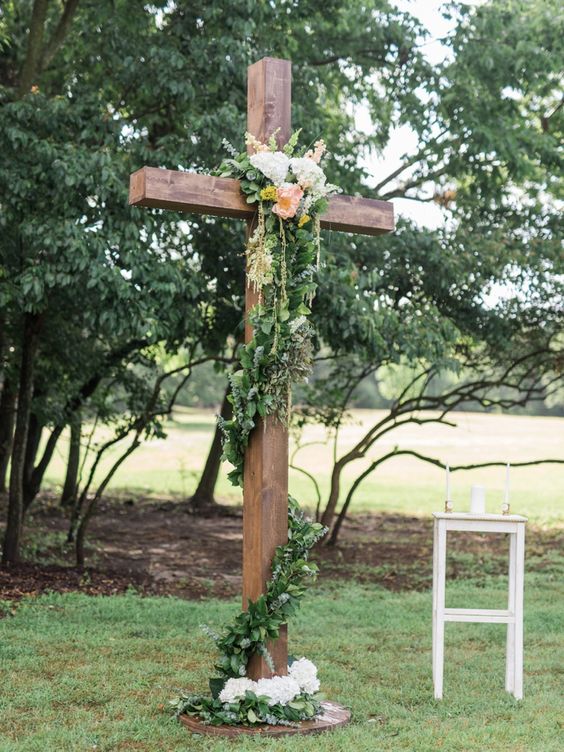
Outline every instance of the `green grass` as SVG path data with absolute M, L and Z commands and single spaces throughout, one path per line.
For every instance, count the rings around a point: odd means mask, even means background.
M 454 413 L 451 417 L 457 424 L 456 428 L 432 424 L 424 426 L 409 425 L 387 435 L 383 441 L 373 448 L 371 456 L 375 457 L 388 452 L 397 445 L 439 458 L 453 465 L 497 460 L 515 462 L 543 458 L 564 458 L 564 418 L 499 415 L 476 413 Z M 115 477 L 110 488 L 161 496 L 171 494 L 187 497 L 193 492 L 210 445 L 215 419 L 212 411 L 178 410 L 167 428 L 168 438 L 146 443 L 124 464 Z M 383 465 L 360 486 L 353 502 L 352 511 L 383 511 L 425 515 L 442 507 L 444 500 L 444 471 L 410 457 L 399 457 Z M 514 511 L 528 515 L 532 521 L 541 524 L 564 521 L 563 465 L 547 465 L 512 470 L 511 500 Z M 468 510 L 471 484 L 486 484 L 488 510 L 499 511 L 503 494 L 504 468 L 492 468 L 452 474 L 452 493 L 457 509 Z M 328 496 L 331 462 L 330 445 L 318 443 L 301 450 L 296 459 L 297 464 L 315 474 L 321 489 L 323 503 Z M 358 410 L 353 412 L 352 421 L 340 431 L 339 454 L 352 447 L 367 428 L 383 416 L 383 411 Z M 296 470 L 290 470 L 290 491 L 306 506 L 315 506 L 315 496 L 311 482 Z M 46 478 L 52 484 L 61 484 L 67 449 L 66 438 L 61 442 Z M 225 466 L 218 481 L 217 494 L 224 502 L 241 503 L 241 493 L 228 484 Z M 367 461 L 358 461 L 348 466 L 343 477 L 343 498 L 348 487 L 367 465 Z M 323 442 L 326 436 L 320 426 L 308 426 L 303 437 L 303 442 Z
M 391 750 L 469 752 L 550 752 L 562 749 L 562 686 L 564 603 L 561 581 L 536 574 L 527 577 L 525 628 L 525 698 L 520 704 L 503 691 L 505 627 L 498 625 L 447 624 L 446 634 L 445 700 L 433 701 L 430 662 L 431 592 L 393 594 L 380 589 L 355 586 L 324 589 L 318 586 L 290 627 L 291 652 L 312 658 L 319 666 L 322 688 L 328 697 L 352 706 L 353 724 L 324 737 L 227 741 L 191 736 L 161 707 L 180 688 L 204 689 L 214 653 L 198 626 L 202 621 L 217 626 L 234 614 L 237 603 L 212 601 L 194 603 L 168 598 L 142 598 L 136 595 L 94 598 L 81 595 L 52 595 L 26 600 L 0 622 L 0 663 L 3 677 L 0 687 L 0 752 L 165 751 L 275 750 L 329 752 L 369 752 Z M 481 601 L 496 604 L 503 596 L 503 580 L 492 577 L 480 591 Z M 454 599 L 471 605 L 478 592 L 466 581 L 447 586 Z

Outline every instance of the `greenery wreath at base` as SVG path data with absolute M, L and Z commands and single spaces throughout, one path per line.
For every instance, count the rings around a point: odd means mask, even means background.
M 259 299 L 249 316 L 254 337 L 241 348 L 240 365 L 230 376 L 233 419 L 219 420 L 223 435 L 223 457 L 235 467 L 228 476 L 233 484 L 243 486 L 244 453 L 258 417 L 273 416 L 284 423 L 288 423 L 292 384 L 307 378 L 312 368 L 312 328 L 308 320 L 316 286 L 314 278 L 319 263 L 320 241 L 320 216 L 327 206 L 327 197 L 339 189 L 329 184 L 319 163 L 326 147 L 320 139 L 311 150 L 297 151 L 298 130 L 280 151 L 277 147 L 275 133 L 265 145 L 249 134 L 245 135 L 248 152 L 239 154 L 225 141 L 232 158 L 225 160 L 217 171 L 220 176 L 238 178 L 248 204 L 257 204 L 255 228 L 247 243 L 247 275 Z M 204 630 L 215 642 L 220 655 L 216 665 L 219 677 L 210 680 L 211 697 L 184 694 L 171 702 L 177 713 L 195 714 L 208 724 L 251 725 L 260 724 L 291 725 L 319 714 L 317 669 L 305 658 L 289 663 L 288 674 L 254 682 L 245 677 L 250 656 L 260 653 L 274 672 L 266 641 L 278 638 L 282 627 L 297 608 L 309 582 L 316 578 L 317 566 L 308 562 L 309 551 L 326 532 L 322 525 L 307 520 L 294 499 L 289 496 L 288 542 L 277 548 L 272 564 L 272 576 L 264 593 L 219 634 L 204 626 Z

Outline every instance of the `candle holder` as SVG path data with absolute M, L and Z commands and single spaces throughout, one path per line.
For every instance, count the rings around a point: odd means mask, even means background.
M 453 502 L 449 500 L 446 500 L 445 503 L 445 513 L 449 513 L 453 512 Z
M 509 515 L 510 513 L 510 506 L 509 502 L 503 502 L 501 506 L 501 509 L 502 515 Z

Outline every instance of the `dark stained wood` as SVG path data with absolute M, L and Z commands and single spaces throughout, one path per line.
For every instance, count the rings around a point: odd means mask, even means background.
M 285 146 L 291 135 L 291 61 L 266 57 L 248 67 L 247 92 L 247 130 L 264 144 L 276 130 L 276 139 L 279 147 Z
M 392 232 L 395 227 L 393 203 L 389 202 L 367 198 L 342 195 L 330 196 L 327 212 L 321 216 L 321 228 L 371 236 Z
M 270 579 L 272 559 L 277 546 L 287 542 L 288 480 L 288 435 L 286 427 L 272 416 L 259 421 L 251 435 L 245 457 L 243 523 L 243 609 L 249 600 L 256 600 L 265 590 L 266 582 Z M 286 143 L 291 133 L 291 67 L 289 62 L 266 58 L 248 67 L 248 101 L 247 130 L 263 142 L 280 127 L 277 136 L 280 145 Z M 274 662 L 276 675 L 287 674 L 287 630 L 283 629 L 279 638 L 269 644 L 268 648 Z M 253 679 L 273 676 L 263 656 L 255 655 L 248 664 L 247 673 Z M 248 321 L 249 314 L 257 302 L 257 295 L 247 280 L 245 302 L 246 315 L 245 328 L 245 342 L 250 341 L 253 333 Z M 253 219 L 248 219 L 247 236 L 254 231 Z
M 322 714 L 314 720 L 302 722 L 298 727 L 290 727 L 265 725 L 257 727 L 231 726 L 224 725 L 220 726 L 206 725 L 193 716 L 180 715 L 180 721 L 193 733 L 204 734 L 212 736 L 219 736 L 234 737 L 242 735 L 276 737 L 297 734 L 314 734 L 329 731 L 347 724 L 352 716 L 350 710 L 336 703 L 330 702 L 322 702 Z
M 192 173 L 148 167 L 144 167 L 131 175 L 129 201 L 131 205 L 177 210 L 185 212 L 230 217 L 249 220 L 256 210 L 246 204 L 239 187 L 239 181 L 231 178 L 222 178 Z M 322 228 L 367 235 L 377 235 L 394 231 L 393 203 L 366 198 L 338 195 L 330 198 L 328 211 L 321 217 Z
M 255 210 L 249 207 L 240 190 L 239 181 L 231 178 L 222 178 L 194 173 L 148 167 L 143 167 L 130 176 L 130 194 L 129 203 L 133 205 L 176 210 L 185 212 L 248 219 L 253 216 Z

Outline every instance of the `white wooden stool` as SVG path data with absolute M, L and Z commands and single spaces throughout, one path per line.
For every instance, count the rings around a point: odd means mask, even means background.
M 525 524 L 528 518 L 518 515 L 451 513 L 434 513 L 433 582 L 433 678 L 435 699 L 442 699 L 443 690 L 444 640 L 444 622 L 507 623 L 506 664 L 505 689 L 519 699 L 523 698 L 523 600 Z M 460 531 L 509 534 L 510 539 L 509 554 L 509 584 L 508 609 L 502 610 L 445 608 L 446 548 L 446 531 Z

